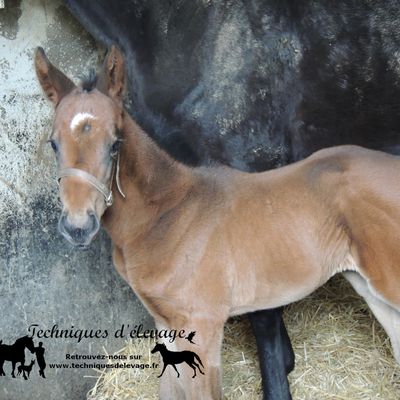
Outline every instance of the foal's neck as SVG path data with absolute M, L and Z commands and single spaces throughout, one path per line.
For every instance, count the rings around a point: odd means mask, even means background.
M 123 117 L 123 126 L 121 134 L 123 141 L 120 152 L 120 186 L 126 197 L 124 200 L 117 189 L 114 181 L 113 193 L 114 197 L 114 205 L 104 214 L 103 222 L 115 244 L 125 239 L 120 236 L 127 235 L 134 236 L 151 227 L 152 222 L 158 219 L 161 215 L 177 205 L 185 196 L 193 181 L 191 169 L 174 160 L 153 141 L 136 123 L 125 111 Z

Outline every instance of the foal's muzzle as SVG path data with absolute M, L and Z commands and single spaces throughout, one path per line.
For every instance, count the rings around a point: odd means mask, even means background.
M 62 213 L 58 225 L 60 233 L 72 244 L 80 248 L 84 248 L 89 245 L 93 238 L 97 233 L 99 229 L 100 225 L 99 221 L 96 215 L 92 212 L 88 212 L 87 217 L 85 221 L 81 226 L 77 226 L 69 221 L 68 213 Z

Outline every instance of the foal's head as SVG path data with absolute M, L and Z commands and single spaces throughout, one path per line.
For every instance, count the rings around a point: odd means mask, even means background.
M 80 247 L 87 246 L 98 231 L 100 219 L 110 201 L 109 197 L 120 140 L 119 133 L 122 127 L 124 76 L 124 62 L 121 54 L 114 46 L 107 55 L 103 68 L 99 76 L 93 76 L 77 86 L 50 62 L 41 48 L 36 49 L 35 64 L 37 76 L 44 91 L 55 107 L 55 113 L 52 132 L 49 141 L 57 158 L 60 180 L 60 196 L 63 207 L 59 222 L 59 231 L 73 244 Z

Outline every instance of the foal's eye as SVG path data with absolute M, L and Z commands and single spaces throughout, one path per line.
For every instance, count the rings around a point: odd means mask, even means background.
M 48 144 L 49 142 L 52 148 L 55 153 L 58 151 L 58 147 L 54 140 L 50 139 L 49 141 L 48 139 Z
M 121 140 L 117 139 L 119 140 L 117 140 L 112 144 L 110 152 L 111 156 L 115 156 L 118 152 L 120 147 L 121 141 Z

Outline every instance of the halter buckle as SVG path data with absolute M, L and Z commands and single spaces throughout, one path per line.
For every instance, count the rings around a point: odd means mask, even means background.
M 113 196 L 111 190 L 109 194 L 109 195 L 105 197 L 105 203 L 107 207 L 108 207 L 112 206 L 113 202 Z

